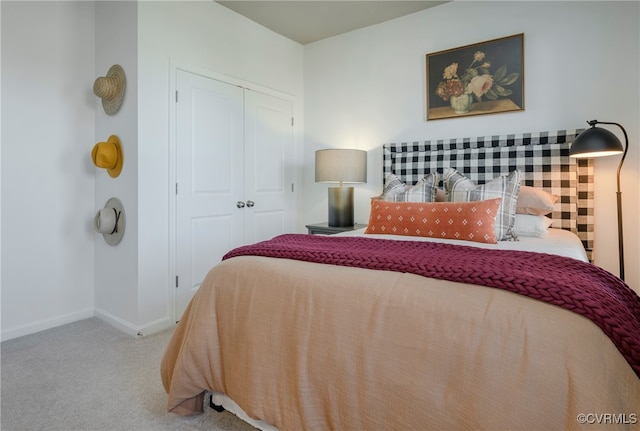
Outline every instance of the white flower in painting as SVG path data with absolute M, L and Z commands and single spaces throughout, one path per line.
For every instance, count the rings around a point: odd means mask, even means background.
M 468 89 L 472 92 L 479 98 L 487 93 L 493 84 L 493 77 L 490 75 L 478 75 L 471 79 L 470 83 L 468 85 Z

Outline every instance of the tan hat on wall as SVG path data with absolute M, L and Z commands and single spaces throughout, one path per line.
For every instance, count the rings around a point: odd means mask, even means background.
M 121 143 L 118 137 L 114 135 L 110 135 L 107 142 L 100 142 L 95 145 L 92 150 L 92 159 L 95 166 L 99 168 L 103 168 L 107 169 L 109 175 L 114 178 L 120 175 L 123 165 L 123 153 Z
M 113 65 L 108 71 L 106 76 L 97 78 L 94 83 L 93 87 L 93 91 L 95 95 L 102 99 L 103 109 L 107 115 L 114 115 L 120 108 L 123 98 L 126 82 L 125 74 L 123 68 L 119 65 Z

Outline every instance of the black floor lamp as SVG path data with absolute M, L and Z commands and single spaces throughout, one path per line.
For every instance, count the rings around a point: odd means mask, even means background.
M 624 281 L 624 258 L 623 235 L 622 202 L 622 196 L 620 182 L 620 176 L 621 168 L 627 153 L 628 147 L 628 137 L 625 129 L 620 124 L 613 122 L 601 122 L 596 120 L 592 120 L 587 122 L 591 127 L 578 135 L 573 142 L 570 149 L 570 156 L 577 158 L 587 158 L 616 155 L 622 153 L 622 157 L 618 166 L 617 173 L 617 209 L 618 231 L 619 261 L 619 276 Z M 624 148 L 616 135 L 606 129 L 596 127 L 596 124 L 617 125 L 622 131 L 625 138 L 625 143 Z

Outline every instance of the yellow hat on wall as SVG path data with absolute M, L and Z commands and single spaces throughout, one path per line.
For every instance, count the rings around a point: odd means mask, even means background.
M 92 154 L 92 159 L 95 167 L 107 169 L 109 175 L 114 178 L 120 175 L 123 165 L 123 153 L 121 143 L 118 137 L 114 135 L 111 135 L 106 142 L 99 142 L 93 147 Z

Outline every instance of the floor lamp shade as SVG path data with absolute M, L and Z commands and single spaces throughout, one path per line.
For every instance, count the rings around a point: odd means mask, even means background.
M 622 144 L 615 134 L 606 129 L 600 128 L 594 126 L 582 132 L 574 141 L 570 149 L 570 153 L 572 157 L 585 158 L 610 156 L 620 154 L 624 151 Z
M 622 196 L 620 182 L 620 178 L 621 168 L 627 153 L 628 147 L 628 137 L 626 131 L 622 125 L 612 122 L 601 122 L 597 120 L 592 120 L 587 122 L 591 127 L 578 135 L 573 142 L 570 148 L 570 157 L 581 158 L 589 158 L 607 156 L 622 154 L 617 171 L 617 209 L 618 231 L 619 259 L 619 276 L 623 281 L 625 277 L 624 264 L 623 230 L 622 207 Z M 616 125 L 621 129 L 624 135 L 625 141 L 624 147 L 616 135 L 607 129 L 596 127 L 596 124 Z
M 339 187 L 330 187 L 328 191 L 328 222 L 329 226 L 345 227 L 354 225 L 353 187 L 344 187 L 343 183 L 365 183 L 367 176 L 367 154 L 365 150 L 347 149 L 328 149 L 315 151 L 315 182 L 338 183 Z

